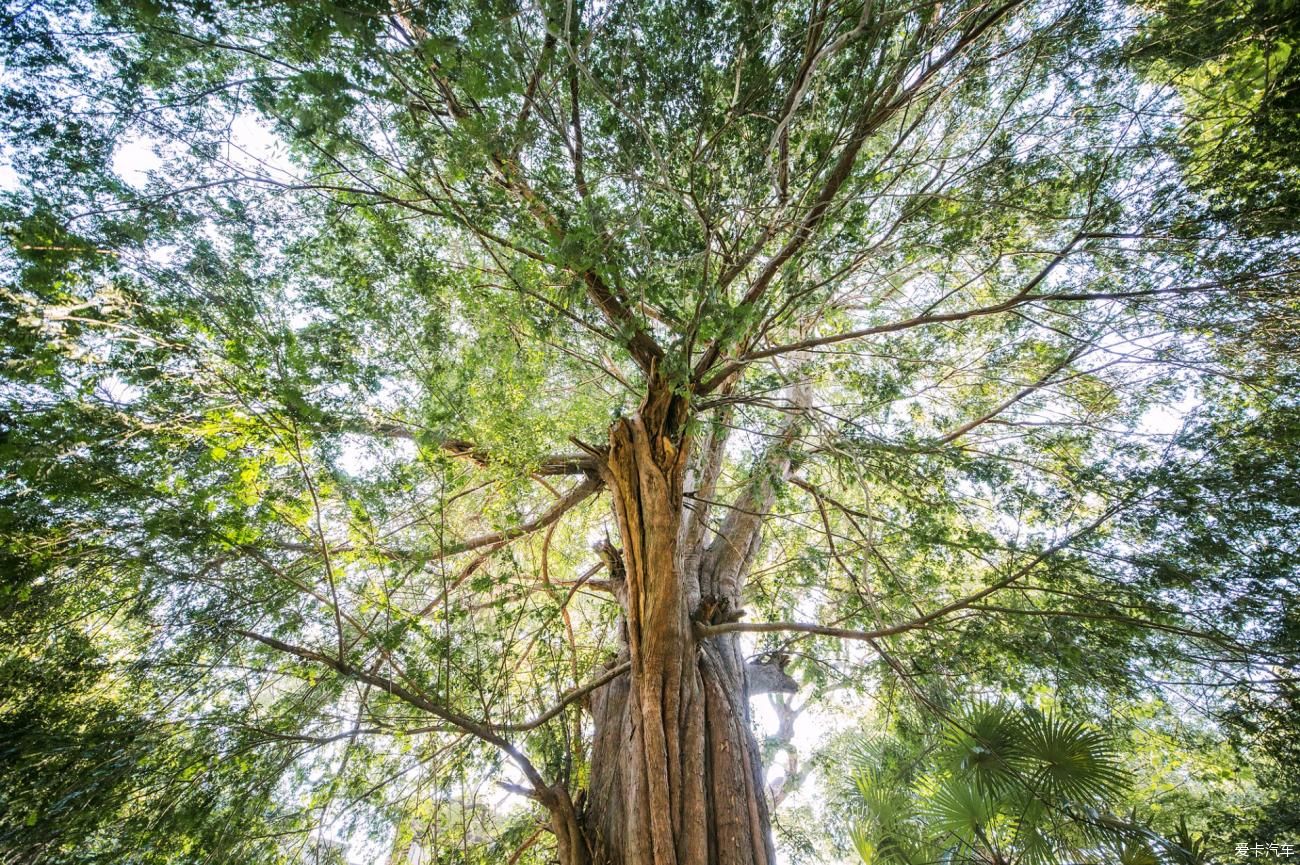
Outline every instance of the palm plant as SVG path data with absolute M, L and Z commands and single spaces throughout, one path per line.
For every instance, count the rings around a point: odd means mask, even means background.
M 859 818 L 852 828 L 853 843 L 866 865 L 1073 865 L 1077 863 L 1119 862 L 1123 865 L 1159 865 L 1163 862 L 1194 863 L 1204 862 L 1204 853 L 1190 836 L 1168 843 L 1130 820 L 1115 819 L 1110 813 L 1128 787 L 1129 775 L 1121 766 L 1116 740 L 1089 725 L 1054 714 L 992 702 L 980 702 L 946 719 L 920 758 L 923 765 L 905 774 L 875 762 L 868 754 L 855 780 Z

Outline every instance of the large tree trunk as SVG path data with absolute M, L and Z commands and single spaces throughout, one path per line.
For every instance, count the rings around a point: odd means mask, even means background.
M 693 629 L 693 617 L 716 618 L 737 606 L 736 585 L 721 587 L 709 568 L 719 559 L 714 550 L 679 550 L 682 539 L 700 543 L 699 534 L 683 530 L 683 475 L 690 444 L 685 440 L 682 399 L 654 388 L 639 413 L 614 425 L 602 473 L 613 498 L 623 551 L 613 559 L 625 623 L 625 649 L 632 673 L 593 694 L 595 732 L 589 789 L 582 820 L 587 856 L 597 865 L 772 865 L 774 858 L 758 748 L 750 730 L 743 661 L 734 635 L 698 640 Z M 574 850 L 564 865 L 580 862 Z

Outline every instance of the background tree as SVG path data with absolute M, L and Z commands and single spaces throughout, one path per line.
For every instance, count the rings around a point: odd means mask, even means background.
M 1144 21 L 1119 5 L 1068 1 L 408 5 L 403 4 L 24 3 L 6 7 L 5 154 L 18 180 L 4 196 L 4 545 L 15 568 L 4 597 L 16 677 L 4 702 L 10 764 L 118 767 L 5 812 L 5 857 L 46 861 L 303 861 L 371 845 L 392 860 L 771 864 L 776 856 L 748 697 L 763 691 L 911 696 L 1056 689 L 1080 716 L 1186 699 L 1260 720 L 1294 679 L 1295 575 L 1290 451 L 1262 461 L 1253 442 L 1293 434 L 1294 236 L 1274 229 L 1263 239 L 1232 211 L 1203 206 L 1202 161 L 1180 159 L 1187 112 L 1157 63 L 1141 81 L 1128 62 Z M 1180 432 L 1158 428 L 1153 408 L 1195 400 Z M 78 671 L 41 695 L 36 682 L 66 665 Z M 104 716 L 71 729 L 82 704 Z
M 1215 2 L 1150 3 L 1150 17 L 1130 47 L 1133 57 L 1154 79 L 1174 84 L 1183 101 L 1185 114 L 1180 131 L 1179 158 L 1190 164 L 1190 186 L 1220 218 L 1232 221 L 1249 234 L 1271 237 L 1290 235 L 1300 203 L 1296 198 L 1300 169 L 1293 146 L 1300 114 L 1300 62 L 1294 52 L 1300 43 L 1295 4 L 1290 2 L 1229 3 Z

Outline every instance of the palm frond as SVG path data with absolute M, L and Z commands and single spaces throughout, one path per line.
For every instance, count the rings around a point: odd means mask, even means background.
M 981 701 L 963 712 L 947 724 L 944 733 L 944 752 L 950 771 L 957 775 L 969 776 L 982 788 L 993 793 L 1000 793 L 1016 782 L 1019 774 L 1015 764 L 1026 743 L 1024 724 L 1019 712 L 1004 703 Z
M 1124 791 L 1130 780 L 1110 739 L 1106 735 L 1079 722 L 1066 720 L 1058 716 L 1033 713 L 1023 720 L 1024 743 L 1015 761 L 1030 783 L 1034 792 L 1048 802 L 1083 803 L 1114 798 Z
M 859 794 L 862 818 L 854 823 L 850 830 L 850 836 L 857 852 L 866 865 L 912 865 L 928 860 L 921 850 L 923 846 L 917 827 L 911 822 L 915 812 L 914 797 L 908 789 L 878 770 L 865 768 L 856 775 L 855 784 Z

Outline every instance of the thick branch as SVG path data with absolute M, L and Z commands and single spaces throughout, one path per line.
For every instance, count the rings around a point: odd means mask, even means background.
M 583 280 L 589 297 L 612 324 L 623 332 L 627 349 L 644 372 L 649 373 L 664 357 L 663 350 L 632 312 L 628 305 L 595 269 L 568 268 Z M 524 177 L 521 163 L 511 154 L 495 147 L 489 149 L 487 155 L 495 169 L 494 178 L 500 187 L 516 198 L 556 243 L 557 248 L 563 248 L 568 234 L 563 223 Z M 471 119 L 471 108 L 479 121 L 485 118 L 472 103 L 468 106 L 457 99 L 449 81 L 433 61 L 427 61 L 429 73 L 441 92 L 454 119 L 464 127 Z M 429 35 L 403 14 L 395 13 L 395 20 L 415 47 L 414 38 L 427 39 Z M 475 138 L 482 134 L 475 129 Z
M 849 137 L 808 210 L 790 238 L 766 263 L 753 281 L 741 302 L 741 307 L 757 303 L 782 267 L 812 239 L 830 212 L 840 191 L 851 175 L 861 149 L 870 136 L 921 93 L 936 74 L 952 62 L 997 22 L 1021 4 L 1024 0 L 1008 0 L 963 34 L 950 49 L 926 67 L 900 92 L 896 89 L 902 73 L 882 91 L 872 95 L 862 107 Z M 723 347 L 720 341 L 714 341 L 706 350 L 694 369 L 693 381 L 700 382 L 720 356 Z M 727 376 L 719 372 L 700 391 L 706 394 Z M 734 271 L 722 275 L 723 283 L 736 275 Z
M 458 553 L 509 540 L 537 531 L 554 523 L 564 514 L 599 489 L 603 483 L 596 475 L 589 475 L 580 483 L 575 486 L 550 508 L 538 517 L 508 528 L 469 539 L 452 546 L 445 554 Z
M 772 693 L 796 693 L 799 689 L 798 682 L 786 673 L 779 664 L 773 661 L 766 662 L 756 661 L 751 661 L 746 664 L 746 679 L 749 697 Z
M 789 387 L 789 407 L 792 413 L 784 428 L 756 463 L 753 474 L 744 491 L 731 506 L 716 537 L 705 552 L 701 565 L 701 589 L 703 595 L 713 595 L 739 601 L 743 576 L 755 552 L 765 516 L 772 504 L 777 485 L 788 477 L 793 462 L 791 448 L 804 426 L 804 415 L 812 400 L 812 385 L 806 381 L 799 381 Z

